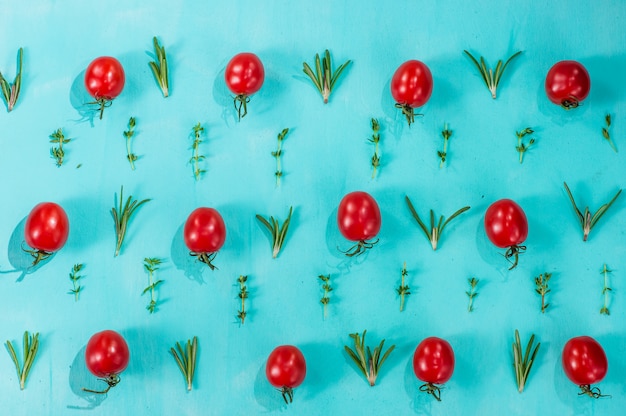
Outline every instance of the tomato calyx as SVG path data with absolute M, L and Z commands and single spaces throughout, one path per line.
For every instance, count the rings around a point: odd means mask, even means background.
M 513 245 L 509 247 L 508 247 L 506 252 L 505 252 L 504 256 L 508 261 L 512 263 L 511 267 L 508 269 L 510 270 L 514 269 L 518 264 L 519 254 L 523 254 L 526 250 L 526 246 L 520 245 Z M 515 259 L 511 262 L 510 258 L 512 257 Z
M 572 96 L 567 97 L 569 98 L 562 100 L 561 105 L 564 109 L 569 110 L 575 108 L 576 108 L 582 104 L 580 102 L 576 97 Z
M 38 264 L 42 261 L 44 261 L 48 259 L 48 258 L 55 253 L 42 250 L 33 249 L 29 249 L 22 247 L 22 250 L 32 256 L 34 260 L 33 259 L 32 267 L 36 266 Z
M 409 104 L 396 103 L 395 106 L 396 108 L 401 109 L 407 120 L 409 126 L 414 122 L 415 116 L 423 116 L 423 114 L 417 113 L 414 112 L 414 108 L 408 105 Z
M 210 267 L 211 271 L 217 269 L 217 267 L 212 263 L 215 258 L 217 254 L 217 252 L 210 253 L 202 252 L 203 253 L 190 252 L 190 255 L 193 256 L 197 257 L 198 260 L 203 263 Z
M 579 396 L 584 395 L 586 395 L 595 399 L 601 398 L 604 397 L 612 397 L 611 395 L 607 395 L 601 394 L 601 390 L 597 387 L 592 387 L 588 384 L 581 384 L 583 385 L 579 385 L 580 390 L 582 391 L 578 393 Z
M 247 115 L 247 105 L 250 101 L 250 97 L 248 95 L 244 94 L 239 94 L 234 97 L 234 106 L 238 114 L 238 121 L 239 121 L 244 117 Z
M 281 393 L 284 400 L 286 404 L 289 404 L 293 402 L 293 388 L 286 386 L 284 386 L 281 388 L 276 389 Z
M 82 388 L 83 391 L 96 394 L 107 394 L 109 390 L 117 385 L 121 380 L 121 378 L 116 374 L 112 374 L 104 378 L 100 378 L 99 380 L 104 382 L 107 383 L 108 387 L 104 390 L 101 391 L 88 389 L 86 388 Z
M 98 105 L 99 107 L 98 112 L 99 110 L 99 119 L 101 120 L 103 119 L 103 115 L 104 109 L 111 106 L 113 100 L 105 97 L 99 97 L 95 99 L 97 100 L 87 103 L 89 105 Z
M 441 401 L 441 391 L 444 387 L 429 382 L 424 384 L 419 387 L 419 391 L 424 392 L 433 396 L 437 401 Z
M 360 240 L 353 246 L 346 251 L 340 250 L 344 254 L 349 257 L 353 257 L 358 256 L 364 253 L 368 250 L 374 247 L 379 241 L 379 238 L 374 241 Z

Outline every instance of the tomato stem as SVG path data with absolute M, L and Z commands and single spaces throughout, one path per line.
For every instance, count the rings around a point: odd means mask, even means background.
M 293 402 L 293 388 L 292 388 L 285 386 L 281 387 L 283 388 L 277 389 L 277 390 L 281 392 L 283 398 L 286 404 L 289 404 Z
M 414 122 L 415 118 L 415 116 L 423 116 L 423 114 L 417 113 L 414 112 L 414 108 L 408 105 L 409 104 L 396 103 L 395 106 L 396 108 L 401 109 L 403 114 L 404 114 L 409 126 Z
M 248 95 L 244 94 L 239 94 L 234 97 L 234 106 L 237 112 L 238 116 L 238 121 L 239 121 L 244 117 L 247 115 L 247 105 L 250 101 L 250 97 Z
M 53 252 L 49 252 L 42 250 L 32 249 L 27 249 L 23 247 L 22 246 L 22 250 L 27 253 L 31 255 L 34 259 L 32 264 L 31 267 L 35 266 L 41 262 L 46 260 L 53 254 L 55 254 Z
M 372 248 L 378 243 L 379 239 L 377 239 L 374 241 L 360 240 L 353 246 L 346 251 L 339 250 L 348 257 L 353 257 L 358 256 L 364 253 L 368 250 Z
M 419 391 L 424 392 L 433 396 L 437 401 L 441 401 L 441 391 L 443 388 L 443 386 L 439 386 L 433 383 L 428 382 L 424 384 L 419 387 Z
M 576 108 L 582 105 L 576 97 L 572 96 L 571 96 L 566 99 L 565 99 L 561 102 L 561 106 L 565 109 L 568 110 Z
M 212 263 L 215 258 L 217 254 L 217 252 L 208 253 L 204 252 L 202 253 L 190 252 L 190 255 L 193 256 L 197 257 L 198 261 L 199 261 L 205 264 L 212 270 L 218 269 L 217 266 L 216 266 Z
M 593 387 L 593 388 L 588 384 L 582 384 L 584 385 L 579 385 L 580 390 L 582 391 L 578 393 L 579 397 L 581 395 L 586 395 L 592 398 L 596 399 L 604 397 L 613 397 L 610 395 L 606 395 L 602 394 L 600 389 L 597 387 Z
M 104 394 L 108 393 L 109 390 L 117 385 L 121 380 L 118 374 L 112 374 L 104 378 L 100 378 L 99 380 L 104 382 L 108 385 L 106 389 L 101 391 L 88 389 L 86 388 L 82 388 L 83 391 L 96 394 Z
M 510 270 L 514 269 L 518 264 L 519 254 L 521 254 L 525 252 L 526 248 L 526 246 L 518 245 L 513 245 L 509 247 L 508 248 L 504 255 L 507 260 L 512 263 L 511 267 L 508 269 Z M 509 261 L 511 257 L 515 257 L 514 258 L 513 262 Z

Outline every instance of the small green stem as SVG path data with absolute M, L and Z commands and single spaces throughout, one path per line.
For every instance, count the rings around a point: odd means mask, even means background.
M 245 308 L 245 301 L 248 297 L 248 290 L 246 284 L 248 276 L 244 275 L 240 275 L 237 280 L 240 288 L 238 296 L 240 300 L 241 304 L 241 308 L 238 312 L 237 316 L 243 326 L 245 319 L 247 315 L 247 312 Z
M 201 135 L 204 129 L 201 125 L 201 123 L 197 123 L 193 128 L 193 134 L 194 140 L 192 146 L 192 156 L 190 162 L 192 165 L 194 176 L 197 182 L 201 177 L 207 170 L 200 169 L 199 162 L 205 159 L 205 156 L 201 155 L 199 151 L 199 145 L 203 142 L 201 139 Z
M 468 304 L 468 309 L 467 307 L 468 312 L 473 312 L 473 302 L 474 298 L 478 295 L 477 288 L 478 282 L 479 284 L 479 279 L 472 277 L 473 278 L 468 278 L 469 287 L 470 287 L 468 291 L 466 291 L 466 293 L 469 299 Z
M 127 158 L 130 164 L 132 170 L 135 170 L 135 166 L 134 161 L 137 160 L 137 156 L 131 152 L 131 140 L 134 135 L 134 129 L 136 121 L 134 117 L 130 117 L 128 124 L 129 129 L 123 132 L 124 137 L 126 138 L 126 142 Z
M 404 310 L 405 301 L 405 297 L 411 294 L 409 285 L 405 284 L 405 280 L 408 275 L 408 272 L 406 267 L 406 263 L 404 261 L 403 266 L 401 273 L 401 283 L 397 289 L 396 287 L 396 291 L 400 298 L 400 313 Z
M 443 151 L 438 151 L 437 153 L 440 159 L 440 166 L 438 167 L 442 168 L 445 163 L 447 159 L 447 156 L 448 142 L 452 134 L 452 131 L 448 129 L 448 125 L 445 122 L 444 127 L 444 128 L 441 133 L 444 141 L 443 146 Z
M 545 313 L 550 303 L 546 303 L 546 295 L 551 291 L 549 288 L 548 283 L 553 274 L 545 272 L 544 274 L 540 274 L 539 276 L 535 278 L 536 289 L 535 290 L 541 297 L 541 313 Z
M 82 264 L 75 264 L 70 272 L 69 277 L 72 282 L 73 288 L 69 292 L 69 294 L 73 294 L 75 298 L 75 302 L 79 300 L 79 295 L 82 290 L 82 286 L 79 284 L 79 280 L 84 276 L 79 275 L 79 272 L 83 269 L 84 265 Z
M 372 138 L 368 140 L 375 145 L 375 150 L 373 155 L 371 158 L 372 174 L 371 178 L 374 179 L 376 176 L 378 167 L 380 166 L 380 149 L 379 151 L 380 134 L 379 133 L 380 127 L 377 119 L 373 118 L 371 120 Z
M 327 305 L 329 304 L 330 300 L 329 294 L 333 289 L 330 283 L 330 275 L 319 275 L 318 277 L 322 283 L 323 295 L 321 299 L 320 298 L 320 302 L 323 306 L 323 315 L 324 321 L 327 317 Z
M 275 173 L 276 183 L 276 187 L 280 186 L 280 180 L 283 175 L 281 164 L 282 148 L 282 144 L 287 135 L 289 128 L 285 128 L 277 135 L 277 150 L 270 153 L 275 158 L 276 162 L 276 169 Z
M 613 291 L 609 286 L 608 275 L 612 272 L 605 263 L 603 269 L 601 273 L 603 275 L 604 283 L 602 293 L 604 298 L 604 302 L 603 306 L 600 311 L 600 314 L 606 315 L 610 315 L 609 307 L 609 292 Z

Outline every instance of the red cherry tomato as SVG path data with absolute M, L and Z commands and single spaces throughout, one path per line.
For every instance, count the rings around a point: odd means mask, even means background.
M 440 400 L 440 387 L 435 384 L 442 384 L 448 381 L 453 374 L 455 362 L 454 353 L 450 344 L 445 340 L 435 337 L 430 337 L 423 340 L 417 347 L 414 353 L 413 360 L 413 367 L 416 377 L 427 384 L 420 387 L 420 390 L 431 394 L 438 400 Z
M 249 101 L 249 96 L 259 91 L 264 82 L 265 73 L 263 65 L 260 59 L 254 53 L 241 53 L 234 56 L 227 65 L 225 71 L 225 82 L 230 91 L 235 94 L 234 103 L 240 119 L 247 114 L 247 104 Z
M 86 69 L 84 81 L 87 92 L 93 97 L 100 106 L 100 119 L 102 119 L 103 111 L 105 107 L 110 105 L 111 101 L 117 97 L 123 90 L 125 83 L 125 75 L 124 70 L 121 64 L 115 57 L 103 56 L 93 60 Z
M 381 227 L 382 218 L 378 205 L 372 196 L 365 192 L 357 191 L 347 194 L 341 201 L 338 210 L 337 218 L 339 230 L 343 236 L 349 240 L 358 242 L 358 244 L 346 253 L 349 257 L 363 253 L 367 249 L 372 248 L 377 241 L 373 242 L 366 241 L 373 238 L 378 234 Z
M 585 67 L 577 61 L 565 60 L 556 63 L 549 71 L 546 77 L 545 84 L 546 93 L 550 101 L 567 109 L 575 108 L 587 97 L 590 91 L 591 84 L 590 77 Z
M 194 210 L 189 216 L 184 227 L 184 240 L 192 255 L 197 256 L 199 260 L 206 264 L 212 269 L 216 268 L 211 263 L 215 256 L 215 253 L 223 246 L 226 236 L 226 229 L 224 221 L 218 211 L 212 208 L 201 207 Z
M 420 61 L 416 60 L 409 60 L 401 65 L 393 75 L 390 86 L 392 95 L 397 103 L 396 106 L 402 110 L 406 117 L 409 125 L 414 121 L 414 108 L 423 106 L 429 99 L 432 93 L 433 87 L 433 80 L 432 75 L 428 67 Z
M 119 374 L 123 372 L 127 367 L 129 362 L 130 356 L 128 345 L 122 336 L 117 332 L 110 330 L 106 330 L 95 334 L 88 341 L 85 352 L 85 359 L 87 368 L 92 374 L 106 382 L 108 386 L 104 391 L 84 390 L 93 393 L 105 393 L 120 382 Z
M 67 215 L 61 206 L 55 203 L 49 202 L 37 204 L 30 212 L 26 220 L 24 234 L 25 240 L 27 245 L 34 249 L 34 251 L 27 250 L 35 259 L 33 265 L 46 258 L 63 247 L 67 240 L 69 235 L 69 221 Z
M 293 399 L 293 389 L 299 386 L 304 381 L 306 374 L 306 364 L 304 356 L 300 350 L 296 347 L 291 345 L 283 345 L 275 348 L 268 357 L 266 365 L 266 376 L 271 385 L 280 390 L 286 403 L 291 403 Z
M 518 254 L 524 251 L 525 247 L 520 245 L 526 240 L 528 233 L 528 224 L 526 216 L 521 207 L 515 202 L 509 199 L 503 199 L 493 203 L 486 211 L 484 222 L 486 234 L 491 242 L 498 247 L 507 249 L 505 256 L 507 259 L 514 256 L 515 259 L 511 269 L 517 265 L 518 258 Z
M 583 393 L 596 398 L 602 396 L 597 388 L 590 388 L 591 384 L 600 382 L 606 375 L 608 368 L 608 361 L 602 346 L 594 339 L 588 336 L 579 336 L 571 339 L 565 344 L 562 354 L 562 366 L 567 377 L 575 384 L 579 385 Z

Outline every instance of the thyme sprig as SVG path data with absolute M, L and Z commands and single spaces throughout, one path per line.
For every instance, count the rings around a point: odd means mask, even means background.
M 551 291 L 549 287 L 549 281 L 553 274 L 546 272 L 541 274 L 534 279 L 536 287 L 535 292 L 540 295 L 541 299 L 541 312 L 545 313 L 550 303 L 546 303 L 546 295 Z
M 200 169 L 200 162 L 204 160 L 205 156 L 200 154 L 199 147 L 202 142 L 201 135 L 204 131 L 204 129 L 199 121 L 193 128 L 193 136 L 194 140 L 192 146 L 192 156 L 188 162 L 192 165 L 194 177 L 197 182 L 206 171 L 205 169 Z
M 272 242 L 272 257 L 275 258 L 277 257 L 282 247 L 285 240 L 290 223 L 293 211 L 293 207 L 290 207 L 289 213 L 287 218 L 281 226 L 278 220 L 277 220 L 271 215 L 268 220 L 258 214 L 256 216 L 257 220 L 259 220 L 266 228 L 269 232 L 271 236 Z
M 409 285 L 405 283 L 408 273 L 406 266 L 406 262 L 404 262 L 403 267 L 401 271 L 401 281 L 400 285 L 395 289 L 400 298 L 400 312 L 404 311 L 405 301 L 405 297 L 411 294 Z
M 318 277 L 322 283 L 322 287 L 323 295 L 319 302 L 323 305 L 323 316 L 325 320 L 327 317 L 327 307 L 330 301 L 330 293 L 333 289 L 330 282 L 331 278 L 330 274 L 326 275 L 319 275 Z
M 146 308 L 151 314 L 157 311 L 156 289 L 159 285 L 163 283 L 163 280 L 154 280 L 154 276 L 159 268 L 163 261 L 162 259 L 158 258 L 149 258 L 145 257 L 144 260 L 144 268 L 147 273 L 149 277 L 149 285 L 143 290 L 142 295 L 143 295 L 149 292 L 151 300 L 150 301 Z
M 157 82 L 159 86 L 162 91 L 163 97 L 166 98 L 169 96 L 169 79 L 167 60 L 165 49 L 164 47 L 160 45 L 156 36 L 153 36 L 153 43 L 157 60 L 149 62 L 149 65 Z
M 58 144 L 58 147 L 51 147 L 50 152 L 51 157 L 56 160 L 56 166 L 58 167 L 62 166 L 64 160 L 65 154 L 63 147 L 63 145 L 68 143 L 72 140 L 65 137 L 63 133 L 62 128 L 59 128 L 49 136 L 50 140 L 49 142 Z
M 574 209 L 576 215 L 583 230 L 583 241 L 587 241 L 588 236 L 591 230 L 597 223 L 619 196 L 623 189 L 618 190 L 614 197 L 607 203 L 603 205 L 592 215 L 588 207 L 585 207 L 584 214 L 578 209 L 573 196 L 567 184 L 564 181 L 564 186 L 567 194 Z
M 517 146 L 515 148 L 519 154 L 519 163 L 522 164 L 524 155 L 535 142 L 535 138 L 531 138 L 527 144 L 522 141 L 525 136 L 535 133 L 533 129 L 528 127 L 519 132 L 516 131 L 517 142 Z
M 495 70 L 491 68 L 487 68 L 484 58 L 480 56 L 480 63 L 471 53 L 464 49 L 464 53 L 468 56 L 479 71 L 487 87 L 491 93 L 493 99 L 496 99 L 496 93 L 498 85 L 507 66 L 514 58 L 520 55 L 523 51 L 518 51 L 508 58 L 503 65 L 502 60 L 498 60 Z
M 20 47 L 18 50 L 17 67 L 17 73 L 13 83 L 11 84 L 6 80 L 0 70 L 0 86 L 2 90 L 4 100 L 7 106 L 7 111 L 11 112 L 16 104 L 19 97 L 21 86 L 22 75 L 23 59 L 23 48 Z
M 617 153 L 618 151 L 610 136 L 609 128 L 611 127 L 611 114 L 606 114 L 605 117 L 605 124 L 606 126 L 602 128 L 602 134 L 604 139 L 607 140 L 612 149 Z
M 173 346 L 170 350 L 187 384 L 187 391 L 192 391 L 193 380 L 195 372 L 196 361 L 198 340 L 197 341 L 197 336 L 194 336 L 192 341 L 188 339 L 184 349 L 178 341 L 175 346 L 176 350 Z
M 519 393 L 522 393 L 526 384 L 528 377 L 538 351 L 541 344 L 538 342 L 536 346 L 533 347 L 535 335 L 532 334 L 526 347 L 525 352 L 522 348 L 521 342 L 518 330 L 516 328 L 515 333 L 515 340 L 513 344 L 514 369 Z
M 372 131 L 372 137 L 368 141 L 374 144 L 375 147 L 373 155 L 371 158 L 372 174 L 372 179 L 376 178 L 377 171 L 380 166 L 380 149 L 379 145 L 380 141 L 380 136 L 379 132 L 380 130 L 380 126 L 378 120 L 372 117 L 370 122 Z
M 353 351 L 349 346 L 344 346 L 345 350 L 371 386 L 375 385 L 378 374 L 383 364 L 395 347 L 393 344 L 381 357 L 385 340 L 383 339 L 378 346 L 374 348 L 373 355 L 369 346 L 365 346 L 366 329 L 361 336 L 359 333 L 348 334 L 354 341 L 356 351 Z
M 609 286 L 609 274 L 613 272 L 605 263 L 601 272 L 603 276 L 603 288 L 602 292 L 603 300 L 603 305 L 600 310 L 600 314 L 606 315 L 610 315 L 609 307 L 609 293 L 613 290 Z
M 39 343 L 39 332 L 31 335 L 25 330 L 23 338 L 23 366 L 21 366 L 15 350 L 10 340 L 7 340 L 5 345 L 12 360 L 15 366 L 20 385 L 20 389 L 24 390 L 27 379 L 37 354 Z
M 311 80 L 322 96 L 324 103 L 328 103 L 329 97 L 337 81 L 344 70 L 351 62 L 350 59 L 335 69 L 334 74 L 331 65 L 331 58 L 329 50 L 327 48 L 321 60 L 319 54 L 316 54 L 315 59 L 315 73 L 306 62 L 303 62 L 303 71 Z
M 430 230 L 421 219 L 414 208 L 408 196 L 404 197 L 411 213 L 417 222 L 420 228 L 424 233 L 426 237 L 431 243 L 432 249 L 436 250 L 438 246 L 438 242 L 447 224 L 461 214 L 470 209 L 469 205 L 461 208 L 451 215 L 448 219 L 444 221 L 444 216 L 441 215 L 437 224 L 435 224 L 435 215 L 432 209 L 430 211 Z
M 474 277 L 472 277 L 467 279 L 468 281 L 469 287 L 468 291 L 465 292 L 468 297 L 468 309 L 467 307 L 468 312 L 473 312 L 474 309 L 473 304 L 474 298 L 478 296 L 477 288 L 479 281 L 480 280 Z
M 128 130 L 123 132 L 123 136 L 125 137 L 126 141 L 127 159 L 129 162 L 132 170 L 135 170 L 134 162 L 138 159 L 136 155 L 131 152 L 131 140 L 133 137 L 135 132 L 134 130 L 136 123 L 136 119 L 130 116 L 128 124 Z
M 79 282 L 83 276 L 79 274 L 84 268 L 84 264 L 75 264 L 69 274 L 69 277 L 72 282 L 72 288 L 67 294 L 74 294 L 75 301 L 78 301 L 80 293 L 83 289 Z
M 115 205 L 111 210 L 114 222 L 116 237 L 116 247 L 114 256 L 118 256 L 119 254 L 125 237 L 129 222 L 132 216 L 139 207 L 145 203 L 150 201 L 150 199 L 146 199 L 139 201 L 133 199 L 132 195 L 128 197 L 125 203 L 123 197 L 123 185 L 120 190 L 119 201 L 119 210 Z
M 248 298 L 249 292 L 246 284 L 248 277 L 247 275 L 240 275 L 237 280 L 239 286 L 239 290 L 238 297 L 240 300 L 240 309 L 237 314 L 237 317 L 240 321 L 243 326 L 247 313 L 245 306 L 245 300 Z
M 443 150 L 441 151 L 437 151 L 437 154 L 440 159 L 440 166 L 438 167 L 442 168 L 445 163 L 447 159 L 447 154 L 448 144 L 449 140 L 452 135 L 453 131 L 448 129 L 448 125 L 449 124 L 445 123 L 444 128 L 441 133 L 443 138 Z
M 276 187 L 280 186 L 280 181 L 283 174 L 281 166 L 281 157 L 283 152 L 282 148 L 282 144 L 287 135 L 289 131 L 289 128 L 284 128 L 277 136 L 277 150 L 270 153 L 275 158 L 276 162 L 276 172 L 275 170 Z

